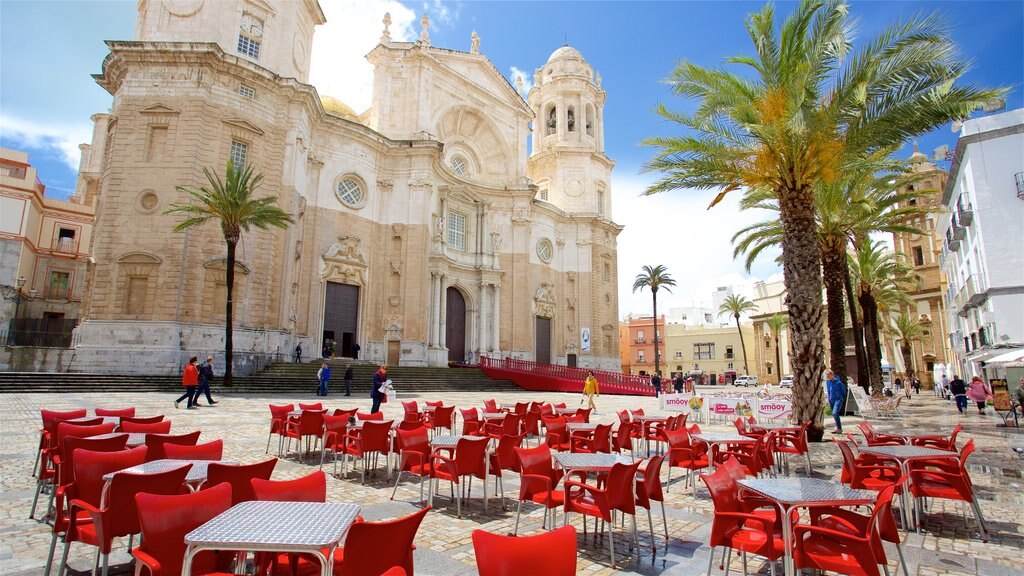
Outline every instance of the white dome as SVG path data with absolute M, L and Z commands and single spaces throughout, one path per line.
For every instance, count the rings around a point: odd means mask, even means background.
M 553 51 L 547 62 L 550 62 L 559 59 L 569 59 L 569 58 L 582 60 L 583 58 L 580 52 L 571 46 L 565 45 Z

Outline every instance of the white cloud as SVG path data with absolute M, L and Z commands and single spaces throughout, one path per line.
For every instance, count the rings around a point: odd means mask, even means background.
M 509 78 L 510 82 L 515 87 L 518 76 L 522 78 L 523 84 L 521 89 L 519 89 L 521 96 L 525 99 L 533 85 L 533 74 L 523 70 L 515 66 L 511 66 Z
M 621 318 L 631 313 L 651 313 L 652 299 L 649 290 L 632 292 L 633 281 L 643 265 L 665 265 L 677 284 L 671 293 L 658 291 L 659 313 L 671 307 L 710 306 L 712 293 L 718 286 L 732 286 L 737 293 L 752 297 L 754 283 L 760 280 L 769 281 L 781 278 L 781 273 L 774 260 L 779 251 L 766 251 L 755 264 L 750 274 L 745 271 L 742 257 L 734 261 L 731 239 L 735 231 L 750 224 L 771 218 L 773 214 L 763 211 L 739 211 L 738 204 L 742 193 L 733 192 L 711 210 L 706 209 L 716 193 L 711 191 L 683 190 L 649 196 L 641 195 L 646 186 L 655 180 L 655 175 L 613 176 L 613 219 L 625 227 L 618 240 L 619 286 L 619 314 Z
M 328 23 L 318 27 L 314 36 L 310 69 L 310 83 L 316 87 L 320 95 L 329 95 L 343 101 L 360 114 L 371 105 L 373 85 L 373 68 L 365 57 L 379 42 L 384 26 L 382 21 L 385 13 L 390 13 L 392 22 L 389 28 L 390 35 L 393 41 L 410 41 L 418 38 L 418 31 L 413 31 L 414 23 L 417 27 L 419 19 L 413 11 L 394 0 L 348 0 L 321 3 Z
M 422 9 L 427 15 L 431 23 L 431 28 L 453 27 L 458 22 L 460 14 L 458 4 L 454 4 L 455 8 L 451 9 L 453 3 L 442 0 L 430 0 L 422 3 Z
M 92 126 L 90 122 L 67 123 L 58 126 L 45 125 L 0 113 L 0 133 L 13 147 L 52 150 L 58 152 L 60 157 L 72 171 L 77 172 L 79 167 L 80 155 L 79 144 L 92 142 Z

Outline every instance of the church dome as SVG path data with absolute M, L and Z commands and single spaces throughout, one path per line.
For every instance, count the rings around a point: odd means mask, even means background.
M 547 61 L 550 62 L 560 59 L 577 59 L 582 60 L 583 58 L 580 52 L 576 49 L 568 45 L 564 45 L 553 52 Z
M 325 95 L 320 98 L 322 106 L 328 114 L 341 117 L 352 118 L 358 117 L 352 108 L 337 98 Z
M 914 151 L 907 161 L 911 164 L 914 164 L 927 161 L 928 157 L 924 154 L 920 152 L 916 143 L 914 145 Z

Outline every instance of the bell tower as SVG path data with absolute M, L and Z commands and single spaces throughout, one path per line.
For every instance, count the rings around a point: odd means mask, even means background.
M 610 173 L 615 163 L 604 154 L 603 109 L 606 93 L 600 86 L 601 79 L 575 48 L 565 45 L 554 51 L 546 63 L 534 72 L 534 87 L 529 91 L 528 102 L 535 115 L 531 155 L 528 161 L 529 175 L 539 189 L 538 198 L 571 213 L 593 213 L 600 218 L 611 219 Z

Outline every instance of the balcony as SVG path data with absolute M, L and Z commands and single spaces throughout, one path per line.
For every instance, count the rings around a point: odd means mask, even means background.
M 1020 199 L 1024 199 L 1024 172 L 1019 172 L 1015 174 L 1015 181 L 1017 193 L 1017 197 Z
M 645 338 L 641 337 L 640 338 L 636 338 L 634 341 L 635 344 L 645 344 L 646 342 Z
M 950 251 L 955 252 L 959 251 L 960 245 L 960 238 L 956 238 L 953 233 L 953 229 L 952 227 L 946 230 L 946 244 Z
M 972 204 L 967 200 L 965 196 L 962 195 L 957 201 L 957 215 L 961 225 L 964 227 L 972 225 L 974 213 Z
M 964 340 L 962 331 L 958 330 L 949 335 L 950 342 L 950 346 L 953 351 L 961 353 L 965 351 L 964 344 Z
M 966 306 L 967 296 L 967 291 L 966 287 L 962 287 L 957 294 L 954 303 L 955 309 L 957 310 L 957 314 L 961 317 L 966 317 L 968 312 L 968 306 Z
M 978 274 L 972 274 L 967 279 L 965 287 L 967 292 L 965 304 L 968 306 L 977 306 L 983 303 L 987 298 L 987 287 L 984 282 Z
M 953 231 L 953 238 L 960 240 L 964 240 L 966 237 L 966 229 L 961 222 L 958 214 L 954 214 L 951 220 L 951 228 Z
M 56 239 L 55 243 L 53 245 L 53 253 L 58 254 L 74 255 L 78 253 L 78 244 L 76 239 L 68 237 L 61 237 Z

